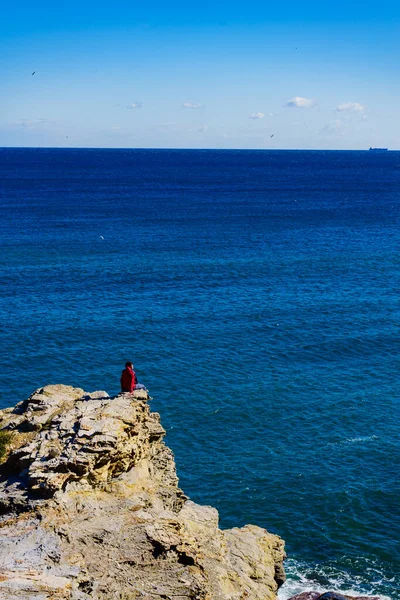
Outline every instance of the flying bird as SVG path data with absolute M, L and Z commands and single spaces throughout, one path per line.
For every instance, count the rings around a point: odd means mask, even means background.
M 32 72 L 31 76 L 32 74 L 32 76 L 35 75 L 36 71 L 33 71 L 35 72 Z
M 274 134 L 271 134 L 270 137 L 270 139 L 274 137 Z

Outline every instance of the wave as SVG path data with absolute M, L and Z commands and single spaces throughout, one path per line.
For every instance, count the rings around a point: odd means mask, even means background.
M 333 442 L 329 445 L 342 445 L 347 444 L 362 443 L 367 442 L 374 441 L 379 439 L 379 436 L 375 435 L 371 435 L 369 436 L 356 436 L 351 438 L 347 438 L 336 442 Z
M 287 576 L 287 580 L 278 593 L 279 600 L 288 600 L 298 594 L 308 591 L 315 591 L 322 594 L 329 591 L 336 591 L 349 596 L 378 597 L 382 600 L 393 600 L 395 596 L 386 595 L 392 591 L 395 579 L 387 579 L 377 565 L 365 566 L 365 579 L 357 575 L 353 576 L 333 566 L 327 565 L 317 565 L 311 566 L 294 559 L 289 559 L 284 563 Z

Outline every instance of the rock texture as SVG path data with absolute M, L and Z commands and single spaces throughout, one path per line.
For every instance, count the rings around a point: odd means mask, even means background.
M 224 531 L 219 529 L 217 510 L 192 503 L 179 488 L 172 451 L 163 443 L 164 432 L 157 413 L 150 413 L 147 392 L 140 390 L 111 399 L 104 391 L 87 394 L 81 389 L 58 385 L 39 389 L 27 400 L 0 412 L 0 428 L 12 432 L 11 446 L 0 468 L 0 597 L 9 600 L 65 600 L 131 600 L 135 599 L 158 600 L 274 600 L 279 585 L 285 580 L 283 566 L 284 552 L 282 539 L 252 525 Z

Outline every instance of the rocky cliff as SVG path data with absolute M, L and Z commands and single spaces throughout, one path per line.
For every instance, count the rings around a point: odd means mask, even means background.
M 283 571 L 284 545 L 280 538 L 252 525 L 223 531 L 219 529 L 217 510 L 192 503 L 179 488 L 172 451 L 163 443 L 164 432 L 157 413 L 150 413 L 147 392 L 140 391 L 111 398 L 104 392 L 86 393 L 80 389 L 59 385 L 39 389 L 27 400 L 0 412 L 0 430 L 12 433 L 6 436 L 8 446 L 0 468 L 0 598 L 34 600 L 56 599 L 161 600 L 273 600 L 285 576 Z

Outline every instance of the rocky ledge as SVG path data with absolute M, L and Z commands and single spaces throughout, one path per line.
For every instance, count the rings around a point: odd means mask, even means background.
M 83 390 L 61 385 L 40 388 L 27 400 L 0 412 L 0 430 L 8 445 L 0 469 L 0 597 L 9 600 L 64 600 L 131 600 L 135 599 L 158 600 L 274 600 L 279 586 L 284 580 L 284 543 L 280 538 L 254 525 L 226 530 L 219 530 L 217 510 L 192 503 L 179 488 L 172 451 L 162 442 L 165 433 L 157 413 L 150 413 L 147 392 L 140 391 L 111 398 L 103 391 L 87 394 Z

